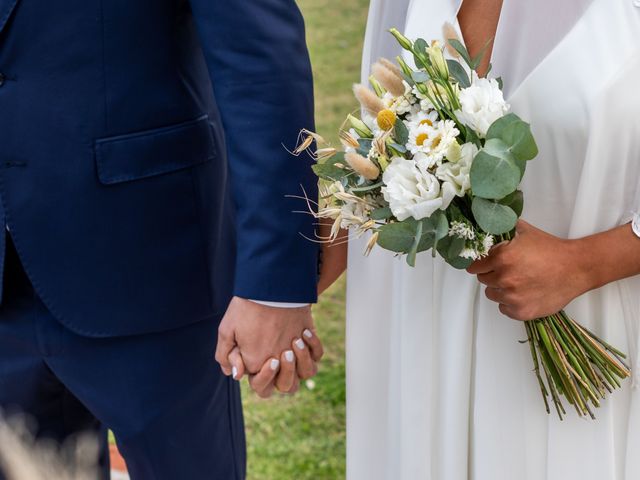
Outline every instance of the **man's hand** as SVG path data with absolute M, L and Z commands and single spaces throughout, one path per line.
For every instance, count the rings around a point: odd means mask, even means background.
M 260 396 L 269 396 L 275 387 L 282 391 L 290 392 L 297 389 L 298 378 L 308 378 L 316 374 L 317 369 L 316 364 L 323 356 L 323 347 L 315 331 L 310 306 L 298 308 L 276 308 L 262 305 L 234 296 L 219 327 L 216 357 L 225 375 L 233 375 L 238 380 L 247 372 L 250 376 L 250 384 Z

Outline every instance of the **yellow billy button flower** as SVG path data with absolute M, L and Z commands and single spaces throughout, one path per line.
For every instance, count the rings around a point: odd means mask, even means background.
M 377 117 L 377 121 L 378 125 L 382 130 L 386 131 L 390 130 L 394 127 L 397 118 L 395 113 L 388 109 L 384 109 L 378 113 Z

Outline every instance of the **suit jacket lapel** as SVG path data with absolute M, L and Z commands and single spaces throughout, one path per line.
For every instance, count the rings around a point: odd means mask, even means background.
M 15 7 L 19 0 L 0 0 L 0 32 L 1 34 L 13 12 Z

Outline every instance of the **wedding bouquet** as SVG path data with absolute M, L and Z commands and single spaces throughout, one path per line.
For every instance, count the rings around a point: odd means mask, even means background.
M 479 77 L 476 71 L 483 57 L 471 58 L 462 42 L 450 34 L 444 45 L 419 39 L 413 42 L 394 29 L 390 31 L 414 60 L 415 68 L 399 56 L 396 63 L 383 59 L 373 65 L 370 86 L 355 85 L 354 92 L 362 107 L 361 118 L 349 114 L 340 132 L 342 151 L 332 148 L 317 134 L 305 130 L 297 154 L 309 149 L 317 160 L 314 171 L 322 181 L 318 217 L 333 219 L 332 240 L 341 229 L 351 229 L 357 235 L 371 232 L 366 254 L 376 245 L 405 256 L 408 264 L 414 267 L 417 253 L 430 250 L 455 268 L 464 269 L 476 260 L 487 256 L 494 245 L 512 238 L 523 207 L 523 195 L 519 188 L 528 162 L 536 157 L 538 150 L 529 125 L 511 112 L 503 97 L 501 79 Z M 630 374 L 622 353 L 597 337 L 562 311 L 554 315 L 524 323 L 534 368 L 548 414 L 551 399 L 560 418 L 566 413 L 561 397 L 573 405 L 580 416 L 588 415 L 595 418 L 590 404 L 596 406 Z

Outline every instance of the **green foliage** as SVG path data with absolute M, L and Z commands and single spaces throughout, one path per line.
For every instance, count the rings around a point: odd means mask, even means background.
M 517 115 L 511 113 L 493 122 L 487 133 L 487 139 L 501 139 L 507 146 L 514 157 L 520 160 L 530 160 L 536 157 L 538 153 L 538 149 L 534 138 L 531 132 L 529 124 L 521 120 Z
M 394 129 L 394 137 L 395 141 L 399 144 L 406 145 L 409 139 L 409 132 L 406 126 L 403 121 L 396 121 Z
M 390 208 L 388 207 L 384 207 L 373 210 L 370 215 L 372 219 L 378 221 L 382 220 L 386 220 L 392 217 L 393 215 Z
M 475 197 L 472 204 L 472 209 L 474 217 L 480 227 L 486 232 L 495 235 L 499 235 L 507 233 L 514 229 L 518 219 L 515 211 L 508 206 L 493 201 L 478 197 Z
M 506 143 L 499 139 L 495 138 L 487 140 L 484 148 L 476 155 L 471 168 L 470 175 L 472 190 L 474 195 L 489 199 L 500 199 L 513 192 L 517 189 L 521 179 L 521 172 L 509 147 Z
M 407 263 L 411 266 L 415 266 L 416 254 L 425 251 L 437 246 L 438 242 L 445 238 L 448 232 L 448 221 L 443 211 L 437 211 L 430 217 L 418 221 L 412 218 L 409 218 L 401 222 L 388 223 L 379 228 L 378 245 L 385 249 L 402 254 L 407 254 Z
M 523 191 L 518 190 L 500 200 L 499 204 L 500 203 L 509 207 L 515 212 L 518 217 L 522 215 L 524 204 L 524 200 Z
M 455 39 L 448 39 L 448 43 L 458 52 L 468 66 L 473 70 L 473 62 L 466 48 L 459 40 Z
M 447 59 L 447 64 L 451 75 L 458 83 L 462 88 L 468 88 L 471 84 L 469 77 L 466 71 L 458 61 L 451 59 Z
M 466 269 L 474 260 L 463 258 L 459 256 L 465 245 L 465 241 L 463 238 L 447 236 L 438 243 L 437 250 L 440 255 L 448 264 L 457 269 Z
M 317 163 L 311 167 L 316 175 L 324 180 L 331 181 L 341 180 L 346 174 L 345 169 L 336 166 L 336 163 L 344 165 L 344 153 L 340 152 L 333 157 L 321 163 Z

